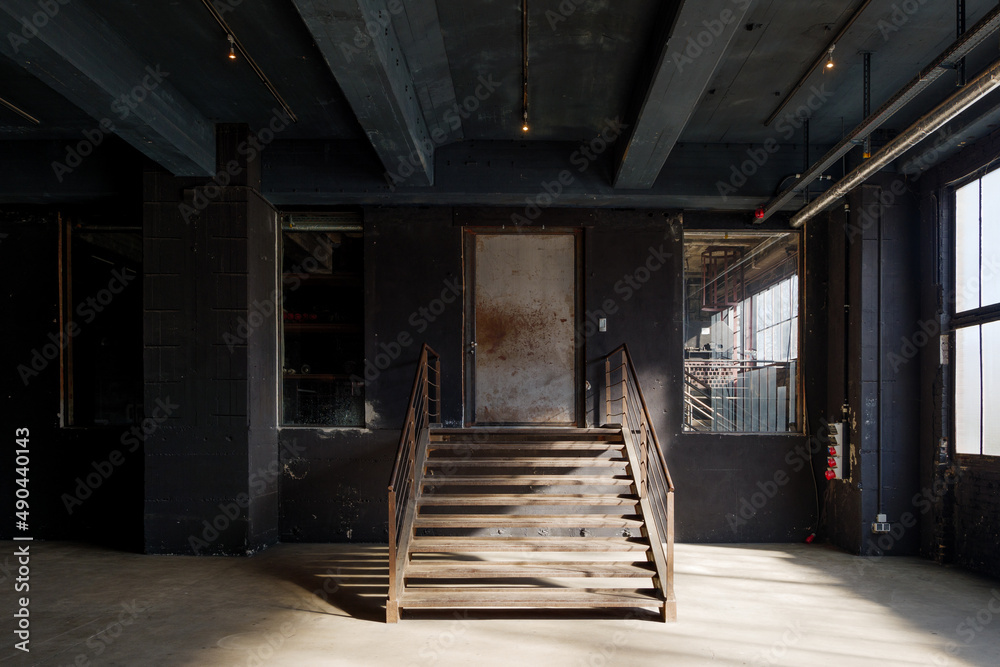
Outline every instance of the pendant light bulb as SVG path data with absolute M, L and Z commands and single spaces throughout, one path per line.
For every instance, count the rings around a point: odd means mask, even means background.
M 828 53 L 828 57 L 826 65 L 825 64 L 826 69 L 833 69 L 835 65 L 833 57 L 833 52 L 835 48 L 835 45 L 832 45 L 829 49 Z
M 529 129 L 527 111 L 525 111 L 523 115 L 523 122 L 522 131 L 526 133 L 530 130 Z
M 229 56 L 228 56 L 230 60 L 235 60 L 236 58 L 234 39 L 232 35 L 228 34 L 228 39 L 230 47 Z

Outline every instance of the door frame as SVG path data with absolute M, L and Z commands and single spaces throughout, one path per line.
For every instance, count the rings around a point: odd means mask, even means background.
M 464 226 L 463 231 L 463 253 L 464 289 L 462 344 L 461 350 L 463 385 L 464 423 L 466 427 L 483 426 L 539 427 L 566 426 L 584 426 L 586 415 L 586 366 L 585 359 L 586 338 L 584 334 L 584 276 L 583 229 L 575 227 L 535 228 L 513 227 L 478 227 Z M 470 351 L 470 343 L 476 340 L 475 315 L 476 235 L 572 235 L 574 254 L 574 341 L 574 390 L 573 409 L 576 418 L 568 422 L 544 423 L 530 422 L 518 423 L 510 422 L 492 423 L 476 421 L 476 392 L 475 357 Z

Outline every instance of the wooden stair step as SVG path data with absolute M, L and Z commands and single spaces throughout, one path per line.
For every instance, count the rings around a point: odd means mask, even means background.
M 539 441 L 535 442 L 525 441 L 494 442 L 484 443 L 480 442 L 474 443 L 460 441 L 450 442 L 437 442 L 431 441 L 429 445 L 429 451 L 450 450 L 471 450 L 475 451 L 508 450 L 581 451 L 599 451 L 620 450 L 624 445 L 623 441 L 614 442 L 592 441 Z
M 578 514 L 560 515 L 524 515 L 490 514 L 424 514 L 416 518 L 414 526 L 418 528 L 498 527 L 581 527 L 622 528 L 640 528 L 644 521 L 637 515 Z
M 472 437 L 480 439 L 494 437 L 502 438 L 511 437 L 553 438 L 562 437 L 579 438 L 583 437 L 592 438 L 621 436 L 621 427 L 591 427 L 587 428 L 571 427 L 557 427 L 496 428 L 482 427 L 460 428 L 434 428 L 429 431 L 431 438 L 460 436 L 461 437 Z
M 464 553 L 530 551 L 561 552 L 644 552 L 649 549 L 649 543 L 645 538 L 601 537 L 511 537 L 504 536 L 488 537 L 435 537 L 417 536 L 410 541 L 409 553 Z
M 519 486 L 523 485 L 536 486 L 630 486 L 634 483 L 631 476 L 616 476 L 609 475 L 601 476 L 551 475 L 547 476 L 533 475 L 434 475 L 423 478 L 422 484 L 426 486 L 454 485 L 477 486 L 483 485 L 496 486 Z
M 567 588 L 453 588 L 441 587 L 413 588 L 407 587 L 401 596 L 400 607 L 413 608 L 447 608 L 452 607 L 475 608 L 520 607 L 547 608 L 597 608 L 650 606 L 662 604 L 662 597 L 658 589 L 589 589 Z
M 420 579 L 443 578 L 447 579 L 472 578 L 523 578 L 538 577 L 561 578 L 649 578 L 655 575 L 655 564 L 646 561 L 626 562 L 606 561 L 602 562 L 580 561 L 543 562 L 539 561 L 472 561 L 450 560 L 414 560 L 407 565 L 406 578 Z
M 626 458 L 572 457 L 537 457 L 495 458 L 491 457 L 475 458 L 429 457 L 426 462 L 427 467 L 451 466 L 460 467 L 489 467 L 520 468 L 527 467 L 534 468 L 551 467 L 560 468 L 583 467 L 590 468 L 613 467 L 619 467 L 628 463 Z
M 417 506 L 539 506 L 636 506 L 639 502 L 638 496 L 629 494 L 613 495 L 595 494 L 424 494 L 417 501 Z

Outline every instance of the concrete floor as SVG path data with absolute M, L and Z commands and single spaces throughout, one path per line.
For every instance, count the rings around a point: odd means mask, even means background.
M 853 557 L 820 545 L 677 546 L 678 624 L 661 624 L 645 616 L 582 613 L 446 613 L 412 615 L 397 625 L 385 625 L 386 547 L 374 545 L 280 545 L 250 559 L 141 556 L 64 543 L 32 543 L 30 566 L 30 654 L 13 649 L 14 580 L 16 571 L 15 542 L 0 546 L 1 662 L 17 665 L 239 666 L 388 665 L 417 666 L 486 665 L 793 665 L 1000 665 L 1000 582 L 910 558 L 874 560 Z

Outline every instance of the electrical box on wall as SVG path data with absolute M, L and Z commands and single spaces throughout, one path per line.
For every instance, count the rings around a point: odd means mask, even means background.
M 825 476 L 827 480 L 843 479 L 844 434 L 844 424 L 839 422 L 828 424 L 828 440 L 827 465 Z

